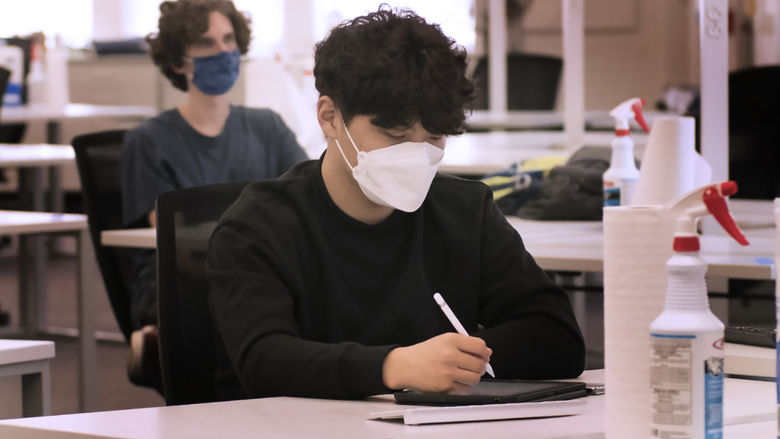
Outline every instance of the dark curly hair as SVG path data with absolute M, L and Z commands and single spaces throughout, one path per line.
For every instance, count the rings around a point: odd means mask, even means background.
M 428 132 L 438 135 L 459 134 L 463 132 L 467 106 L 473 99 L 474 87 L 466 76 L 466 51 L 443 33 L 438 25 L 430 24 L 410 10 L 395 10 L 383 3 L 377 11 L 342 23 L 333 29 L 327 37 L 315 46 L 314 84 L 321 96 L 327 95 L 335 102 L 346 124 L 357 114 L 370 115 L 372 124 L 385 128 L 409 126 L 419 121 Z
M 220 12 L 231 21 L 240 53 L 246 55 L 251 38 L 250 19 L 242 13 L 237 11 L 231 0 L 179 0 L 177 1 L 166 1 L 160 4 L 160 10 L 161 14 L 158 23 L 159 33 L 147 35 L 146 40 L 150 46 L 151 55 L 154 62 L 175 87 L 183 91 L 187 91 L 188 85 L 185 75 L 177 73 L 173 69 L 183 66 L 186 49 L 197 41 L 208 30 L 209 22 L 209 14 L 213 11 Z

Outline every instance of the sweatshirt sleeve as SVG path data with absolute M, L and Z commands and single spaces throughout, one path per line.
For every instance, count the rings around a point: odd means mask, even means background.
M 546 379 L 576 377 L 584 370 L 585 352 L 584 341 L 567 295 L 562 289 L 552 282 L 527 251 L 519 235 L 492 201 L 489 191 L 484 199 L 480 278 L 480 322 L 484 329 L 474 334 L 484 339 L 493 352 L 491 363 L 498 378 Z
M 213 321 L 232 365 L 245 392 L 252 398 L 277 395 L 353 399 L 391 391 L 382 382 L 382 367 L 386 356 L 395 346 L 365 346 L 354 342 L 326 343 L 305 340 L 300 336 L 296 319 L 296 299 L 285 285 L 279 271 L 284 265 L 284 255 L 275 254 L 252 229 L 238 221 L 228 221 L 217 228 L 212 236 L 208 252 L 207 269 L 211 283 L 210 304 Z

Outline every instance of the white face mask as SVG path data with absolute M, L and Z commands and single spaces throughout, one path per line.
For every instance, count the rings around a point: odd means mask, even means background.
M 444 150 L 426 142 L 405 142 L 366 152 L 358 150 L 345 124 L 344 126 L 349 139 L 357 153 L 357 165 L 352 167 L 343 151 L 338 139 L 334 139 L 345 161 L 352 171 L 353 176 L 365 196 L 374 203 L 408 212 L 414 212 L 420 207 L 426 196 L 443 157 Z

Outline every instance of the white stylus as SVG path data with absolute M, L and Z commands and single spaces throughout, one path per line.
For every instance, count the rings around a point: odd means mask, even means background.
M 445 301 L 441 295 L 437 292 L 432 296 L 450 322 L 459 334 L 468 336 L 468 333 L 459 321 Z M 488 362 L 486 365 L 486 371 L 491 377 L 495 378 L 495 375 L 491 366 Z

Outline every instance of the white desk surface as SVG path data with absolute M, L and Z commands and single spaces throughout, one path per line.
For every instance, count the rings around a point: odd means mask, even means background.
M 448 137 L 444 155 L 439 171 L 446 173 L 460 175 L 482 175 L 497 172 L 505 169 L 515 163 L 520 163 L 527 159 L 551 155 L 567 156 L 572 152 L 566 149 L 566 137 L 563 131 L 495 131 L 487 132 L 466 133 L 461 135 Z M 585 142 L 590 145 L 601 145 L 608 147 L 614 137 L 611 132 L 586 132 L 584 138 Z M 325 145 L 320 149 L 309 152 L 310 156 L 317 157 L 324 151 Z
M 107 230 L 101 232 L 101 244 L 107 246 L 121 247 L 142 248 L 152 249 L 156 248 L 156 230 L 153 228 L 140 228 L 136 229 L 129 229 Z
M 0 210 L 0 232 L 7 234 L 15 234 L 46 233 L 64 231 L 75 231 L 82 230 L 87 228 L 87 219 L 86 215 L 23 211 Z
M 484 110 L 473 111 L 466 121 L 466 125 L 472 128 L 546 129 L 563 128 L 564 112 L 550 111 L 509 111 L 504 114 L 493 114 Z M 591 129 L 608 130 L 614 129 L 615 123 L 608 110 L 591 110 L 585 112 L 586 125 Z M 649 126 L 652 126 L 653 121 L 658 117 L 665 116 L 673 116 L 677 114 L 657 111 L 642 111 Z M 641 129 L 637 123 L 632 120 L 631 125 L 634 130 Z M 635 133 L 641 135 L 641 130 Z
M 604 426 L 605 395 L 589 397 L 585 414 L 569 417 L 410 426 L 395 422 L 366 420 L 366 416 L 371 412 L 398 408 L 388 394 L 359 401 L 349 401 L 282 397 L 179 406 L 148 408 L 20 419 L 0 421 L 0 436 L 28 439 L 74 438 L 78 435 L 91 435 L 103 438 L 143 438 L 147 439 L 181 437 L 196 439 L 220 437 L 241 438 L 271 437 L 276 438 L 358 438 L 362 439 L 403 437 L 436 438 L 442 439 L 483 437 L 500 438 L 528 438 L 591 439 L 602 437 Z M 725 380 L 724 409 L 725 438 L 744 438 L 739 433 L 776 431 L 775 385 L 771 382 L 727 379 Z M 580 379 L 589 382 L 603 382 L 603 370 L 585 372 Z
M 92 293 L 90 283 L 97 275 L 93 268 L 92 252 L 89 246 L 87 216 L 80 214 L 67 214 L 40 212 L 0 210 L 0 234 L 28 234 L 58 232 L 78 232 L 77 258 L 76 273 L 78 321 L 80 345 L 79 360 L 79 407 L 83 409 L 94 407 L 95 390 L 94 375 L 97 365 L 95 354 L 94 319 L 90 309 Z M 37 331 L 37 317 L 29 317 L 37 315 L 38 310 L 32 308 L 27 317 L 28 330 Z M 40 291 L 22 289 L 19 294 L 40 294 Z M 38 273 L 33 266 L 28 275 L 34 276 Z M 20 296 L 20 302 L 27 300 Z
M 58 165 L 73 163 L 75 160 L 75 154 L 73 148 L 69 145 L 33 144 L 4 144 L 0 143 L 0 167 L 30 167 L 34 166 L 38 167 Z
M 55 358 L 55 343 L 50 341 L 16 340 L 4 339 L 0 339 L 0 365 L 5 365 Z
M 35 120 L 59 120 L 83 118 L 106 117 L 128 117 L 132 118 L 145 117 L 150 117 L 156 115 L 157 111 L 154 107 L 148 106 L 102 105 L 74 103 L 70 103 L 63 107 L 59 108 L 42 105 L 27 105 L 19 107 L 3 107 L 1 116 L 3 123 L 25 122 Z
M 520 233 L 526 247 L 539 265 L 546 270 L 599 272 L 603 271 L 603 236 L 602 223 L 598 221 L 541 221 L 527 220 L 515 217 L 507 217 L 511 225 Z M 773 228 L 771 233 L 763 233 L 766 229 L 746 229 L 745 232 L 750 242 L 750 246 L 742 246 L 735 242 L 728 236 L 714 236 L 706 235 L 701 237 L 701 256 L 708 264 L 708 275 L 714 277 L 753 279 L 760 280 L 770 280 L 775 278 L 775 267 L 771 262 L 774 258 L 776 241 Z M 156 231 L 151 228 L 102 231 L 101 244 L 121 247 L 156 248 Z M 735 214 L 738 220 L 741 215 Z
M 730 343 L 726 343 L 725 348 L 727 353 L 724 364 L 724 370 L 728 374 L 757 377 L 775 378 L 777 361 L 776 354 L 776 349 L 772 348 Z

